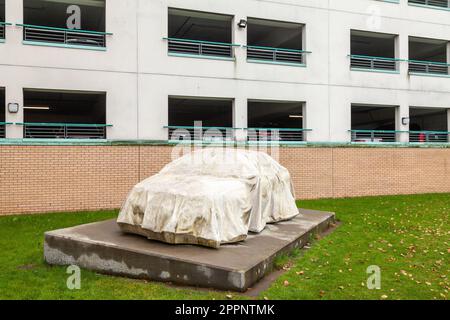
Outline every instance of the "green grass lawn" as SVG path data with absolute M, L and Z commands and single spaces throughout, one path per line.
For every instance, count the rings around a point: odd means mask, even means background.
M 300 207 L 336 212 L 342 225 L 330 235 L 313 243 L 311 249 L 302 251 L 288 261 L 283 261 L 287 270 L 267 291 L 261 293 L 260 298 L 273 299 L 447 299 L 449 287 L 450 249 L 450 194 L 443 194 L 330 200 L 302 201 Z M 225 299 L 230 293 L 201 290 L 178 288 L 163 284 L 106 276 L 82 270 L 82 290 L 71 291 L 66 288 L 66 268 L 47 266 L 43 260 L 43 232 L 116 217 L 117 212 L 91 212 L 72 214 L 52 214 L 29 216 L 0 217 L 0 299 Z M 382 290 L 369 290 L 366 286 L 367 277 L 366 268 L 374 264 L 381 268 Z M 249 299 L 244 295 L 232 293 L 232 299 Z

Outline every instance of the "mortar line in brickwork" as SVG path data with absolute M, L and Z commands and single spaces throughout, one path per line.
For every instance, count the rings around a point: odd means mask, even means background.
M 142 146 L 138 146 L 138 182 L 142 180 L 141 173 L 141 150 Z
M 334 153 L 335 149 L 333 148 L 331 148 L 331 153 L 332 171 L 331 181 L 332 189 L 332 198 L 335 198 L 336 194 L 335 196 L 335 157 Z

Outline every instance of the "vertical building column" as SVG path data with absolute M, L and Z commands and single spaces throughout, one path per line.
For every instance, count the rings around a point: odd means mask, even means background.
M 302 50 L 305 51 L 309 51 L 309 47 L 307 41 L 307 29 L 306 25 L 303 25 L 302 28 Z M 309 58 L 307 54 L 306 53 L 303 57 L 304 60 L 303 61 L 304 64 L 308 64 L 308 58 Z
M 450 64 L 450 41 L 448 42 L 447 43 L 446 54 L 447 58 L 446 63 L 449 64 Z M 448 109 L 447 110 L 447 131 L 450 132 L 450 108 Z M 447 73 L 450 74 L 450 66 L 448 66 Z M 449 143 L 450 141 L 450 133 L 447 140 Z M 450 3 L 449 1 L 449 5 L 450 7 Z
M 447 109 L 447 131 L 450 132 L 450 109 Z M 448 142 L 450 142 L 450 133 L 448 137 Z
M 23 102 L 23 90 L 21 84 L 21 76 L 17 73 L 12 73 L 11 78 L 4 79 L 6 86 L 5 90 L 6 114 L 6 122 L 17 123 L 22 123 L 24 119 Z M 5 20 L 13 24 L 13 26 L 7 27 L 6 38 L 7 45 L 16 48 L 11 48 L 11 53 L 15 50 L 19 50 L 22 43 L 22 28 L 16 27 L 14 24 L 23 22 L 23 1 L 6 1 Z M 9 125 L 6 129 L 6 138 L 12 138 L 19 139 L 23 138 L 23 127 L 18 125 Z M 8 110 L 8 103 L 16 103 L 19 105 L 19 109 L 18 113 L 10 113 Z
M 233 20 L 232 24 L 233 36 L 233 42 L 234 44 L 238 44 L 244 46 L 247 44 L 247 28 L 242 28 L 238 26 L 239 20 L 243 19 L 247 20 L 247 17 L 242 16 L 236 16 Z M 234 50 L 235 51 L 236 63 L 237 65 L 241 65 L 246 62 L 246 53 L 247 51 L 245 47 L 235 47 Z
M 5 90 L 6 102 L 6 122 L 11 123 L 24 123 L 23 98 L 23 91 L 22 89 L 16 81 L 19 82 L 19 79 L 9 79 L 8 84 Z M 17 139 L 23 139 L 23 127 L 19 125 L 9 125 L 6 129 L 6 138 Z M 10 113 L 8 109 L 8 104 L 15 103 L 19 104 L 19 109 L 18 113 Z
M 18 23 L 23 23 L 24 16 L 23 13 L 24 9 L 23 5 L 23 1 L 6 1 L 5 6 L 5 18 L 6 22 L 12 23 L 12 26 L 7 27 L 6 40 L 9 45 L 13 44 L 17 46 L 21 45 L 22 41 L 23 34 L 22 32 L 22 28 L 14 25 Z
M 234 108 L 233 113 L 234 121 L 233 126 L 238 129 L 235 133 L 237 141 L 246 141 L 247 137 L 247 131 L 242 129 L 248 127 L 248 112 L 247 101 L 246 97 L 238 96 L 234 101 Z
M 399 34 L 397 38 L 396 44 L 395 49 L 396 47 L 396 57 L 400 59 L 407 60 L 409 59 L 409 38 L 408 34 Z M 399 62 L 399 68 L 400 74 L 405 75 L 407 75 L 409 67 L 407 62 Z
M 404 143 L 408 143 L 409 141 L 409 135 L 410 125 L 408 124 L 404 125 L 402 119 L 405 118 L 409 118 L 409 104 L 407 103 L 403 103 L 397 108 L 396 113 L 396 130 L 398 131 L 402 131 L 397 134 L 397 142 Z
M 446 59 L 447 64 L 450 64 L 450 41 L 448 42 L 447 43 L 447 51 L 446 49 L 447 61 Z M 450 73 L 450 70 L 449 70 L 448 69 L 448 73 Z M 449 68 L 450 69 L 450 66 Z
M 243 94 L 238 93 L 235 98 L 234 104 L 233 117 L 233 126 L 236 128 L 248 128 L 248 116 L 247 97 L 242 95 Z M 247 20 L 247 17 L 237 15 L 234 20 L 232 25 L 233 35 L 233 43 L 245 46 L 247 43 L 247 28 L 242 28 L 238 26 L 239 21 L 243 19 Z M 243 66 L 246 62 L 246 49 L 243 47 L 235 47 L 236 69 L 239 70 L 239 65 Z M 246 141 L 247 135 L 246 130 L 236 130 L 235 134 L 237 141 Z

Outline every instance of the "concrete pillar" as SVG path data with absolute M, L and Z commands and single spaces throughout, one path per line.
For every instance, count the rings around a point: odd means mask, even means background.
M 247 17 L 243 16 L 236 16 L 234 19 L 232 27 L 233 29 L 233 40 L 232 40 L 234 44 L 238 44 L 244 46 L 247 44 L 247 28 L 242 28 L 237 25 L 241 19 L 243 19 L 247 20 Z M 247 51 L 245 47 L 235 47 L 236 66 L 242 65 L 246 63 L 246 61 Z
M 302 118 L 303 129 L 308 129 L 307 109 L 306 104 L 307 103 L 303 103 L 302 108 L 302 112 L 303 120 Z M 303 133 L 303 139 L 305 142 L 308 141 L 308 132 L 306 131 L 304 132 Z
M 235 133 L 237 141 L 246 141 L 247 135 L 246 130 L 241 130 L 248 127 L 248 103 L 246 97 L 240 96 L 235 98 L 234 104 L 233 117 L 234 122 L 233 124 L 234 128 L 238 128 Z
M 450 40 L 448 43 L 447 41 L 446 56 L 447 56 L 446 63 L 449 64 L 450 64 Z M 450 132 L 450 108 L 448 109 L 447 110 L 447 131 Z M 448 66 L 447 71 L 448 74 L 450 74 L 450 66 Z M 447 140 L 449 143 L 450 141 L 450 133 Z M 449 1 L 449 5 L 450 7 L 450 3 Z
M 18 123 L 22 123 L 24 119 L 23 116 L 23 89 L 18 77 L 18 79 L 4 79 L 6 86 L 5 91 L 6 101 L 6 122 Z M 23 1 L 6 1 L 5 14 L 5 21 L 14 24 L 7 27 L 6 40 L 9 47 L 18 47 L 22 46 L 22 28 L 14 25 L 17 23 L 23 23 Z M 6 137 L 19 139 L 23 137 L 23 127 L 18 125 L 8 125 L 6 132 Z M 10 113 L 8 110 L 8 103 L 19 103 L 19 112 L 15 114 Z M 18 49 L 12 48 L 11 52 Z
M 409 37 L 407 33 L 402 33 L 404 34 L 399 34 L 399 35 L 396 40 L 396 57 L 400 59 L 407 60 L 409 60 Z M 408 67 L 408 62 L 399 62 L 399 70 L 401 75 L 407 75 L 408 73 L 409 65 Z
M 309 47 L 307 41 L 307 29 L 306 25 L 303 25 L 302 28 L 302 50 L 305 51 L 309 51 Z M 307 54 L 303 55 L 303 62 L 304 64 L 308 64 L 308 58 L 309 58 Z
M 450 109 L 447 109 L 447 131 L 450 132 Z M 449 133 L 448 142 L 450 142 L 450 135 Z
M 6 1 L 5 6 L 5 21 L 14 25 L 7 27 L 6 40 L 8 44 L 21 45 L 23 39 L 22 27 L 15 26 L 15 24 L 23 24 L 23 1 Z
M 248 128 L 247 101 L 247 97 L 243 95 L 238 93 L 235 98 L 234 104 L 233 117 L 233 126 L 236 128 Z M 238 44 L 243 46 L 247 44 L 247 28 L 241 28 L 236 24 L 242 19 L 248 20 L 246 16 L 239 16 L 239 15 L 234 18 L 232 29 L 233 27 L 233 43 Z M 235 51 L 236 63 L 235 61 L 236 68 L 239 66 L 245 66 L 246 62 L 247 52 L 244 47 L 235 47 Z M 246 141 L 247 134 L 246 130 L 236 130 L 235 134 L 237 141 Z
M 447 53 L 446 51 L 447 59 L 447 64 L 450 64 L 450 41 L 448 42 L 447 43 L 447 51 L 446 49 Z M 448 70 L 449 74 L 450 72 L 449 73 L 450 70 Z
M 6 98 L 6 122 L 17 123 L 23 123 L 24 119 L 23 104 L 23 91 L 22 87 L 18 84 L 14 84 L 14 82 L 10 82 L 6 88 L 5 92 Z M 6 138 L 22 139 L 23 135 L 23 127 L 19 125 L 9 125 L 6 129 Z M 19 113 L 10 113 L 8 110 L 8 104 L 16 102 L 19 106 Z
M 397 142 L 404 143 L 408 143 L 409 141 L 409 132 L 410 128 L 409 124 L 405 125 L 402 123 L 402 119 L 405 118 L 409 118 L 409 104 L 407 103 L 402 103 L 396 110 L 396 130 L 399 131 L 403 131 L 405 132 L 398 133 L 397 136 Z

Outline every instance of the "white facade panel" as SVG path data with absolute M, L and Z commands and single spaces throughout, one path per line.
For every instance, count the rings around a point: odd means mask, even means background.
M 106 0 L 106 31 L 113 34 L 106 36 L 106 51 L 30 45 L 23 44 L 23 28 L 15 24 L 23 24 L 23 6 L 20 0 L 6 0 L 6 21 L 14 24 L 7 29 L 5 42 L 0 44 L 0 86 L 6 90 L 6 103 L 16 102 L 23 106 L 23 88 L 107 92 L 107 123 L 113 125 L 108 131 L 108 140 L 167 140 L 168 96 L 227 98 L 234 100 L 234 128 L 247 127 L 247 100 L 291 101 L 305 102 L 304 127 L 312 130 L 307 136 L 309 142 L 350 142 L 351 104 L 388 105 L 398 107 L 397 130 L 410 130 L 398 120 L 409 115 L 409 106 L 450 109 L 450 76 L 409 75 L 407 61 L 400 62 L 399 73 L 356 71 L 350 69 L 351 29 L 396 35 L 397 58 L 407 60 L 409 56 L 408 36 L 450 41 L 450 10 L 433 9 L 408 5 L 408 0 L 400 0 L 399 4 L 372 0 L 175 0 Z M 162 38 L 168 37 L 168 7 L 230 15 L 234 17 L 232 34 L 233 43 L 243 45 L 234 49 L 235 59 L 225 60 L 168 56 L 168 42 Z M 308 51 L 305 67 L 247 62 L 246 55 L 247 31 L 236 26 L 239 19 L 256 18 L 304 24 L 303 49 Z M 13 125 L 7 129 L 7 138 L 22 138 L 22 127 Z M 6 122 L 23 123 L 23 107 L 18 114 L 6 113 Z

